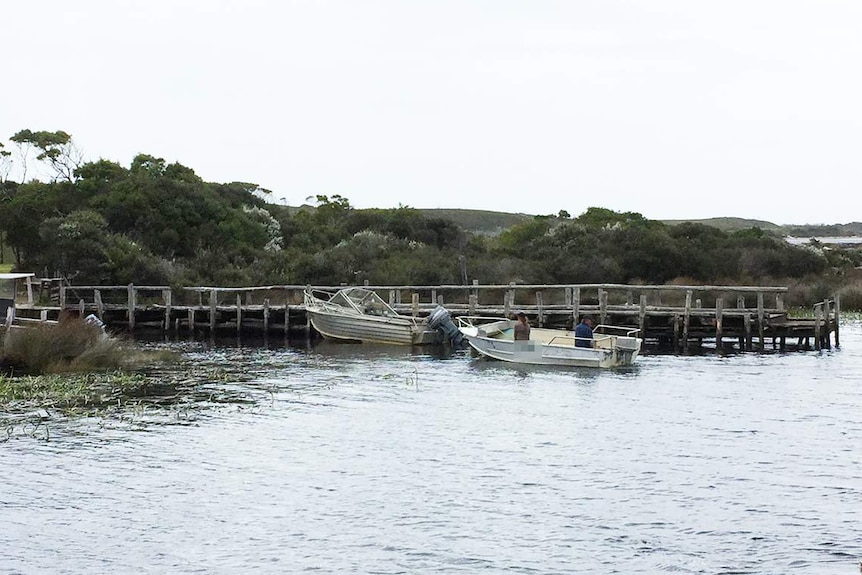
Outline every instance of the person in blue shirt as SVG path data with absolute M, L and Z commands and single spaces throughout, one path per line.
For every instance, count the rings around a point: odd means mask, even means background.
M 577 347 L 592 347 L 593 329 L 592 330 L 594 323 L 591 317 L 585 315 L 575 329 L 575 338 L 576 336 L 575 345 Z

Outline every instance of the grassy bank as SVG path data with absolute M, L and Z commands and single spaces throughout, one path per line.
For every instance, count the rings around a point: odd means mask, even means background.
M 107 334 L 98 326 L 73 317 L 59 324 L 45 324 L 15 329 L 4 335 L 0 349 L 0 413 L 11 414 L 36 409 L 49 409 L 69 413 L 81 411 L 89 413 L 110 406 L 119 406 L 141 397 L 174 393 L 177 383 L 147 376 L 143 370 L 178 359 L 175 352 L 145 352 Z

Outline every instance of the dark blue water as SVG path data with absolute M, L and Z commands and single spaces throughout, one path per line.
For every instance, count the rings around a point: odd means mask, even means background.
M 0 573 L 626 573 L 856 574 L 862 555 L 862 324 L 844 325 L 841 350 L 764 354 L 642 357 L 636 367 L 623 371 L 520 369 L 459 354 L 446 358 L 393 347 L 321 344 L 311 348 L 210 346 L 206 343 L 176 343 L 205 382 L 194 396 L 166 406 L 120 410 L 102 418 L 66 419 L 48 412 L 40 425 L 8 420 L 0 453 Z

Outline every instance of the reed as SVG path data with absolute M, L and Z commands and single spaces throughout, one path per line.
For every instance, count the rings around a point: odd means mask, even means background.
M 95 409 L 123 402 L 125 398 L 141 395 L 143 390 L 150 384 L 149 378 L 142 374 L 133 374 L 118 372 L 107 373 L 67 374 L 57 374 L 34 376 L 10 377 L 0 376 L 0 405 L 3 411 L 11 413 L 35 408 L 65 411 L 80 409 Z

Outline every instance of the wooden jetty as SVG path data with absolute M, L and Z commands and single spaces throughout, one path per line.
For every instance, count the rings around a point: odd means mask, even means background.
M 572 327 L 582 315 L 592 315 L 600 323 L 638 327 L 646 341 L 684 352 L 707 341 L 719 348 L 733 347 L 746 351 L 795 346 L 818 349 L 839 345 L 840 300 L 836 297 L 816 303 L 805 318 L 790 318 L 783 303 L 788 287 L 764 286 L 585 284 L 535 285 L 512 284 L 482 285 L 475 281 L 470 285 L 405 286 L 365 285 L 385 298 L 400 313 L 425 318 L 440 303 L 454 316 L 510 317 L 515 312 L 524 311 L 535 326 Z M 93 314 L 110 326 L 131 329 L 152 328 L 176 332 L 254 332 L 292 334 L 313 332 L 303 306 L 303 291 L 308 287 L 333 290 L 344 286 L 285 285 L 244 287 L 188 287 L 175 290 L 168 286 L 74 286 L 61 283 L 53 285 L 54 295 L 40 294 L 39 300 L 48 300 L 47 306 L 31 301 L 16 308 L 19 315 L 44 320 L 58 319 L 62 313 Z

